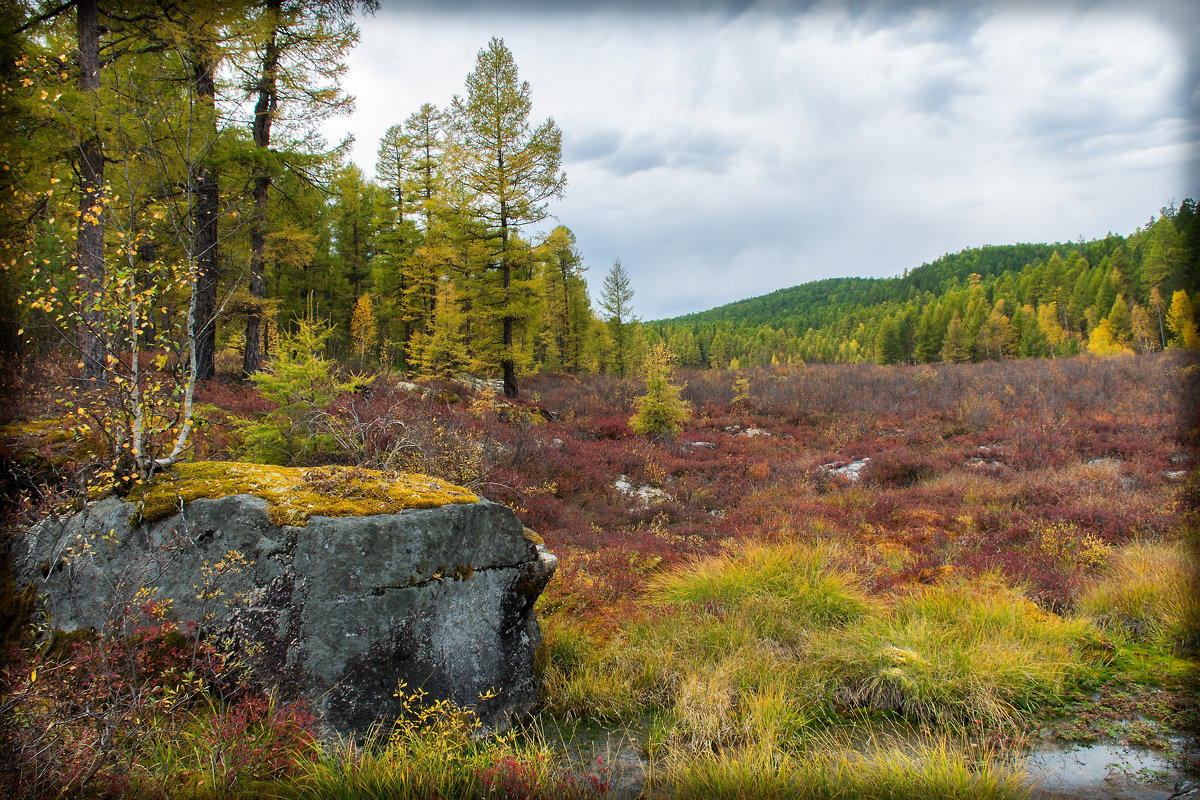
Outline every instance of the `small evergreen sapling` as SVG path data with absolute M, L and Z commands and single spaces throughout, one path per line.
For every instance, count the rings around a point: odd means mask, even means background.
M 359 297 L 355 306 L 351 322 L 351 337 L 355 348 L 359 355 L 360 368 L 364 368 L 368 355 L 374 358 L 378 336 L 378 327 L 373 308 L 372 299 L 369 293 L 364 293 Z
M 636 413 L 630 418 L 630 426 L 638 435 L 659 436 L 674 436 L 680 432 L 682 424 L 688 420 L 691 412 L 689 404 L 679 396 L 683 387 L 672 384 L 674 356 L 666 343 L 660 342 L 652 348 L 644 368 L 647 393 L 636 401 Z
M 333 372 L 334 364 L 322 356 L 326 342 L 333 333 L 333 328 L 309 318 L 297 321 L 296 332 L 282 334 L 273 354 L 269 370 L 253 374 L 251 379 L 264 397 L 277 405 L 277 409 L 266 414 L 263 419 L 246 423 L 243 427 L 249 452 L 256 458 L 268 463 L 284 465 L 299 463 L 314 452 L 335 444 L 322 425 L 328 409 L 340 393 L 356 391 L 371 382 L 371 378 L 354 374 L 348 381 L 339 381 Z

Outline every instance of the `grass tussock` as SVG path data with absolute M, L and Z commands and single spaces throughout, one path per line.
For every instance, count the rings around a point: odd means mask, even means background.
M 667 766 L 657 786 L 664 797 L 703 800 L 726 798 L 808 800 L 831 800 L 835 798 L 858 798 L 862 800 L 995 800 L 1030 797 L 1028 778 L 991 756 L 974 754 L 939 740 L 899 746 L 876 747 L 863 752 L 843 742 L 827 741 L 802 753 L 789 754 L 755 749 L 721 753 L 701 758 L 677 760 Z
M 770 601 L 784 604 L 788 613 L 796 616 L 806 625 L 821 627 L 846 624 L 860 617 L 869 605 L 852 574 L 836 567 L 838 553 L 830 546 L 811 546 L 794 543 L 768 544 L 749 542 L 717 557 L 701 560 L 654 578 L 649 585 L 650 597 L 661 604 L 698 606 L 730 612 L 743 611 Z
M 1081 596 L 1078 611 L 1095 619 L 1099 624 L 1120 631 L 1136 640 L 1168 648 L 1185 649 L 1200 646 L 1200 594 L 1197 579 L 1200 569 L 1195 553 L 1186 542 L 1134 542 L 1118 550 L 1111 556 L 1106 573 Z
M 1024 712 L 1034 712 L 1045 703 L 1060 701 L 1074 678 L 1083 675 L 1091 663 L 1105 659 L 1105 644 L 1095 628 L 1085 621 L 1064 619 L 1041 608 L 995 578 L 972 585 L 927 587 L 899 600 L 892 611 L 818 645 L 820 664 L 832 683 L 834 703 L 851 708 L 891 712 L 916 721 L 940 723 L 950 728 L 1009 725 Z

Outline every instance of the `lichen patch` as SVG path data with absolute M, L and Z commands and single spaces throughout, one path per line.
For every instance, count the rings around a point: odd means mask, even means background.
M 479 498 L 469 490 L 429 476 L 410 473 L 387 473 L 352 467 L 291 468 L 236 462 L 197 462 L 180 464 L 156 476 L 147 488 L 131 494 L 128 499 L 139 505 L 130 523 L 151 522 L 170 516 L 195 499 L 204 498 L 214 499 L 240 494 L 256 496 L 267 502 L 272 524 L 304 526 L 312 516 L 341 517 L 396 513 L 405 509 L 434 508 L 453 503 L 475 503 Z

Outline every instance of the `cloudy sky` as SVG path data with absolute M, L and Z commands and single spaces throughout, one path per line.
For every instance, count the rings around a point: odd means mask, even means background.
M 491 36 L 503 37 L 532 93 L 534 123 L 552 116 L 563 132 L 567 192 L 549 210 L 578 236 L 594 298 L 612 260 L 619 258 L 633 279 L 635 312 L 645 320 L 680 314 L 828 276 L 890 276 L 965 247 L 1026 241 L 1059 241 L 1130 233 L 1170 201 L 1200 195 L 1195 165 L 1200 99 L 1186 43 L 1197 41 L 1197 13 L 1183 0 L 1134 9 L 1126 2 L 914 4 L 878 2 L 709 2 L 672 5 L 543 3 L 455 5 L 384 1 L 381 12 L 360 22 L 362 40 L 350 58 L 346 87 L 358 99 L 355 113 L 327 125 L 330 138 L 354 134 L 353 160 L 371 175 L 381 134 L 427 102 L 447 107 Z

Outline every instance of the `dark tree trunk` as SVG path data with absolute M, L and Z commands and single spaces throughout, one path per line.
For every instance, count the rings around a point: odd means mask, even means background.
M 102 146 L 98 134 L 91 132 L 79 143 L 81 188 L 80 195 L 80 216 L 77 239 L 76 256 L 80 274 L 81 318 L 77 334 L 82 364 L 81 377 L 86 380 L 100 379 L 104 373 L 103 311 L 99 308 L 105 272 L 104 261 L 104 234 L 102 216 L 104 170 Z M 79 88 L 84 93 L 96 93 L 100 85 L 99 34 L 99 14 L 96 0 L 78 0 L 77 10 L 79 57 Z
M 212 379 L 215 369 L 216 315 L 218 278 L 218 222 L 219 192 L 216 169 L 207 163 L 201 163 L 195 168 L 194 179 L 196 198 L 193 208 L 194 220 L 194 248 L 197 265 L 196 338 L 197 380 Z M 212 129 L 208 132 L 215 137 L 215 64 L 202 46 L 195 46 L 193 69 L 200 106 L 212 113 Z
M 260 148 L 269 148 L 271 125 L 277 102 L 278 33 L 281 22 L 281 0 L 266 0 L 266 8 L 272 24 L 271 34 L 264 57 L 252 127 L 253 143 Z M 264 297 L 263 283 L 265 255 L 266 211 L 271 177 L 266 167 L 258 166 L 254 179 L 254 218 L 252 222 L 249 291 L 254 301 L 261 301 Z M 259 370 L 262 343 L 261 339 L 262 319 L 261 306 L 254 302 L 248 314 L 243 363 L 243 373 L 248 376 Z
M 515 375 L 515 364 L 513 354 L 513 325 L 514 319 L 511 309 L 511 268 L 508 256 L 508 242 L 507 211 L 505 203 L 501 202 L 501 272 L 505 298 L 504 303 L 505 312 L 502 321 L 502 337 L 503 351 L 502 358 L 503 380 L 503 389 L 506 397 L 512 399 L 518 397 L 518 387 Z

